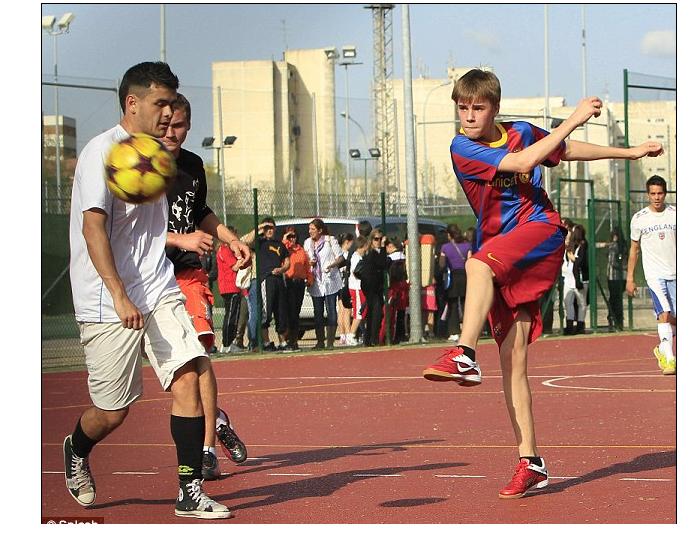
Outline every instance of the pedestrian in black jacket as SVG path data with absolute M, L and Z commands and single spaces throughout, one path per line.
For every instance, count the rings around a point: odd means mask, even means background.
M 368 250 L 361 261 L 362 267 L 360 272 L 361 288 L 366 297 L 367 311 L 366 331 L 364 341 L 364 346 L 375 346 L 379 344 L 379 332 L 382 319 L 384 300 L 384 277 L 387 266 L 386 237 L 380 229 L 375 229 L 370 233 Z

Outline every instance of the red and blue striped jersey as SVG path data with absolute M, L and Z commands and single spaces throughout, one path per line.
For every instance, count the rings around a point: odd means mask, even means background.
M 496 124 L 502 135 L 501 139 L 494 143 L 486 143 L 469 139 L 463 134 L 458 134 L 451 143 L 451 155 L 454 172 L 477 218 L 476 250 L 491 237 L 508 232 L 523 223 L 530 221 L 545 222 L 561 226 L 560 216 L 554 209 L 542 185 L 542 171 L 540 166 L 535 167 L 531 173 L 522 174 L 498 171 L 498 166 L 506 154 L 520 151 L 546 136 L 549 132 L 523 121 Z M 551 168 L 559 163 L 565 150 L 565 141 L 541 163 Z

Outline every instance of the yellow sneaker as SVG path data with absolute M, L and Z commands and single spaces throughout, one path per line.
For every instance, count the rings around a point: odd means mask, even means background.
M 654 348 L 653 352 L 658 362 L 658 366 L 662 371 L 663 375 L 672 375 L 676 373 L 676 358 L 669 359 L 659 350 L 659 346 Z
M 666 366 L 662 371 L 663 375 L 672 375 L 676 374 L 676 358 L 672 358 L 674 359 L 668 360 L 667 359 Z

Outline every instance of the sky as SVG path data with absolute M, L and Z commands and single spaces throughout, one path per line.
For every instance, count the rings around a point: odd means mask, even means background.
M 372 16 L 363 4 L 165 4 L 165 57 L 184 87 L 211 87 L 211 62 L 223 60 L 281 60 L 283 50 L 355 45 L 361 64 L 350 68 L 349 82 L 351 104 L 368 106 L 372 79 Z M 445 80 L 448 66 L 491 66 L 500 78 L 504 97 L 543 96 L 545 90 L 544 71 L 544 4 L 415 4 L 410 7 L 412 74 Z M 41 15 L 76 14 L 69 32 L 55 40 L 42 32 L 41 51 L 42 79 L 52 80 L 55 49 L 57 44 L 59 81 L 113 86 L 127 68 L 141 61 L 160 59 L 160 4 L 43 4 Z M 621 101 L 623 68 L 635 72 L 672 78 L 676 76 L 676 6 L 672 4 L 585 4 L 587 94 Z M 573 106 L 583 96 L 582 5 L 561 3 L 548 5 L 549 95 L 562 96 Z M 115 100 L 104 94 L 98 102 L 85 102 L 77 92 L 60 89 L 61 113 L 78 118 L 78 131 L 88 129 L 91 135 L 108 127 L 118 116 Z M 199 114 L 188 147 L 206 157 L 198 148 L 200 137 L 214 134 L 210 101 L 193 107 Z M 392 13 L 395 78 L 403 76 L 403 41 L 402 8 L 398 3 Z M 42 108 L 46 114 L 54 113 L 53 90 L 43 86 Z M 344 71 L 337 67 L 336 92 L 340 108 L 344 92 Z M 85 136 L 79 136 L 78 148 L 84 145 Z M 105 111 L 107 124 L 101 123 Z

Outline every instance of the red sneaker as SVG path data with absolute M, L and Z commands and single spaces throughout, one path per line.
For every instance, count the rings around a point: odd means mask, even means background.
M 527 491 L 548 486 L 548 474 L 543 457 L 541 467 L 531 463 L 528 459 L 522 458 L 516 468 L 513 476 L 511 480 L 503 489 L 499 491 L 499 498 L 504 499 L 515 499 L 523 497 Z
M 434 381 L 453 381 L 463 386 L 473 386 L 481 384 L 482 380 L 481 370 L 478 364 L 465 355 L 460 347 L 457 346 L 449 349 L 433 364 L 426 368 L 423 372 L 423 378 Z

